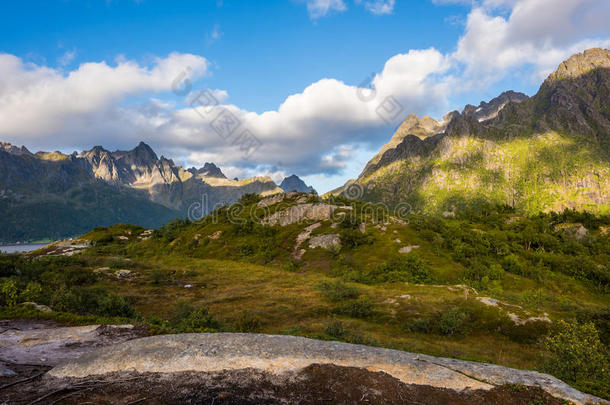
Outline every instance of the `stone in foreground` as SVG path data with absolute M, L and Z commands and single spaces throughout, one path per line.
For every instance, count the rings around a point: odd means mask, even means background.
M 472 389 L 488 390 L 497 385 L 512 383 L 540 387 L 551 395 L 571 401 L 576 404 L 595 403 L 607 403 L 600 399 L 576 390 L 554 377 L 536 372 L 513 369 L 495 365 L 442 358 L 393 350 L 335 342 L 321 341 L 299 337 L 252 334 L 217 333 L 213 334 L 185 334 L 147 337 L 100 349 L 55 367 L 48 373 L 54 377 L 83 377 L 116 372 L 129 371 L 144 373 L 169 373 L 189 371 L 212 372 L 226 370 L 256 369 L 274 374 L 280 374 L 302 369 L 313 364 L 329 364 L 362 368 L 372 371 L 382 371 L 408 384 L 426 385 L 457 390 Z

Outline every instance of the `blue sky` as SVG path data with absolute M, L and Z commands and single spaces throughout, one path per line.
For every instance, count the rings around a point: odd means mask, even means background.
M 508 89 L 534 94 L 543 78 L 565 57 L 591 46 L 608 46 L 610 37 L 610 8 L 606 0 L 485 0 L 477 1 L 289 0 L 257 1 L 59 0 L 23 1 L 0 4 L 0 123 L 0 139 L 37 149 L 81 150 L 100 143 L 109 149 L 134 147 L 141 139 L 180 164 L 197 165 L 213 160 L 229 174 L 241 177 L 264 174 L 278 179 L 293 172 L 305 178 L 323 193 L 358 175 L 368 159 L 391 137 L 393 130 L 408 113 L 429 114 L 437 118 L 448 111 L 491 98 Z M 248 156 L 233 143 L 210 130 L 211 116 L 198 119 L 184 96 L 170 92 L 172 81 L 188 66 L 195 72 L 191 77 L 193 91 L 212 89 L 222 109 L 230 111 L 261 145 Z M 402 108 L 400 116 L 390 122 L 373 114 L 378 104 L 391 95 Z M 368 77 L 375 82 L 380 98 L 369 102 L 358 100 L 356 91 Z

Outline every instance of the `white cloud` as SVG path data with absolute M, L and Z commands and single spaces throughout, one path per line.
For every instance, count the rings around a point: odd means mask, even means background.
M 343 0 L 306 0 L 306 5 L 311 19 L 317 19 L 325 16 L 332 12 L 344 12 L 347 8 Z
M 392 14 L 395 4 L 395 0 L 376 0 L 366 1 L 362 2 L 362 0 L 356 0 L 357 4 L 363 3 L 366 10 L 376 15 Z
M 130 61 L 119 61 L 114 67 L 104 62 L 83 64 L 66 75 L 59 71 L 48 67 L 23 63 L 21 59 L 9 54 L 0 54 L 0 135 L 22 136 L 26 138 L 68 130 L 88 132 L 88 120 L 91 113 L 99 117 L 107 113 L 116 113 L 117 106 L 125 97 L 150 92 L 170 91 L 173 81 L 187 66 L 191 68 L 190 75 L 196 78 L 206 73 L 208 63 L 206 59 L 196 55 L 172 53 L 167 58 L 155 58 L 153 66 L 149 68 Z
M 58 58 L 58 62 L 59 66 L 64 67 L 70 64 L 74 59 L 76 55 L 76 50 L 74 49 L 70 51 L 66 51 L 62 56 Z
M 606 0 L 488 0 L 479 5 L 475 6 L 469 14 L 466 25 L 466 31 L 459 41 L 457 50 L 454 55 L 456 60 L 465 64 L 471 73 L 489 80 L 496 80 L 511 69 L 529 64 L 533 65 L 535 77 L 538 79 L 556 67 L 559 62 L 576 52 L 592 46 L 609 46 L 610 26 L 607 22 L 610 17 L 610 3 Z M 498 7 L 508 7 L 510 12 L 507 17 L 495 13 Z

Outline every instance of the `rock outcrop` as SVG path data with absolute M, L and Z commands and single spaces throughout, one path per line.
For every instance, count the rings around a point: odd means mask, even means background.
M 334 205 L 319 203 L 315 204 L 309 203 L 307 204 L 300 204 L 289 208 L 285 210 L 279 211 L 271 215 L 263 221 L 264 224 L 273 226 L 276 225 L 285 226 L 308 220 L 319 221 L 330 220 L 334 212 L 338 207 Z
M 341 247 L 341 239 L 339 234 L 325 234 L 323 235 L 319 235 L 311 238 L 309 242 L 309 247 L 313 249 L 319 247 L 328 250 L 336 250 L 338 251 Z
M 54 366 L 64 361 L 70 360 L 97 348 L 124 342 L 134 338 L 143 336 L 143 332 L 131 325 L 94 325 L 71 327 L 52 327 L 43 324 L 39 325 L 34 321 L 22 321 L 19 327 L 24 330 L 14 329 L 9 329 L 0 334 L 0 359 L 21 364 L 40 364 Z M 10 320 L 1 322 L 11 324 Z
M 454 390 L 479 389 L 488 390 L 497 385 L 512 383 L 539 387 L 552 395 L 578 404 L 601 403 L 600 399 L 574 389 L 554 377 L 536 372 L 519 370 L 488 364 L 436 357 L 393 350 L 297 337 L 250 334 L 217 333 L 213 334 L 188 334 L 147 337 L 100 349 L 55 367 L 49 372 L 50 376 L 62 378 L 93 376 L 129 370 L 141 373 L 174 373 L 190 371 L 209 372 L 250 369 L 268 372 L 276 375 L 305 368 L 314 364 L 328 364 L 361 368 L 371 371 L 382 371 L 406 383 L 448 388 Z

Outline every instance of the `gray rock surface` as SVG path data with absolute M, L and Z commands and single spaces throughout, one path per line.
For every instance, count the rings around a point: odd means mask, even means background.
M 513 369 L 495 365 L 443 358 L 386 349 L 288 336 L 219 333 L 215 334 L 188 334 L 157 336 L 133 340 L 114 346 L 102 348 L 60 365 L 50 371 L 49 375 L 55 377 L 81 377 L 127 371 L 161 373 L 170 373 L 188 371 L 212 372 L 224 370 L 239 370 L 249 368 L 277 374 L 298 370 L 313 364 L 331 364 L 364 368 L 370 371 L 383 371 L 406 383 L 448 388 L 456 390 L 473 389 L 490 389 L 495 385 L 514 383 L 540 387 L 554 396 L 566 399 L 576 404 L 595 403 L 607 403 L 593 396 L 588 395 L 574 389 L 554 377 L 536 372 Z
M 286 195 L 285 193 L 276 193 L 278 194 L 271 195 L 264 198 L 259 201 L 257 205 L 259 207 L 268 207 L 283 201 Z
M 341 240 L 339 234 L 326 234 L 317 236 L 311 238 L 309 242 L 309 248 L 315 248 L 320 247 L 326 249 L 341 249 Z
M 29 329 L 29 325 L 19 325 L 19 329 L 8 329 L 0 334 L 0 359 L 6 360 L 20 364 L 40 364 L 53 366 L 68 359 L 72 359 L 97 348 L 123 342 L 129 339 L 142 336 L 135 331 L 133 325 L 118 325 L 114 326 L 102 325 L 93 325 L 73 327 L 50 327 L 43 325 L 32 325 L 33 329 Z
M 330 219 L 337 206 L 328 204 L 320 203 L 314 204 L 308 203 L 310 204 L 302 204 L 294 206 L 282 211 L 277 212 L 271 215 L 263 221 L 265 224 L 285 226 L 307 220 L 321 221 Z

